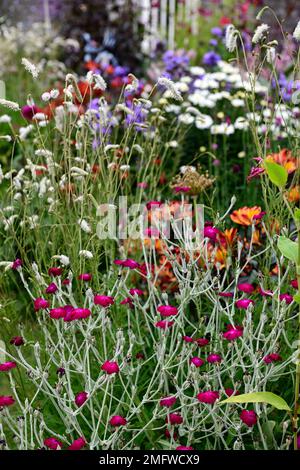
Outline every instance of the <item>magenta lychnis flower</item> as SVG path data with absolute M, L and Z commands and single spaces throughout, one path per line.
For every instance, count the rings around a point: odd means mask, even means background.
M 177 315 L 178 311 L 177 307 L 176 307 L 169 305 L 162 305 L 158 307 L 157 310 L 160 314 L 161 316 L 166 317 Z
M 54 294 L 58 289 L 57 285 L 54 283 L 50 283 L 46 289 L 45 293 L 46 292 L 48 294 Z
M 207 391 L 205 392 L 201 392 L 197 394 L 197 399 L 202 403 L 210 404 L 214 404 L 215 402 L 219 397 L 219 392 L 215 391 Z
M 279 362 L 282 361 L 282 357 L 277 353 L 271 353 L 267 355 L 263 358 L 263 360 L 265 363 L 266 364 L 270 364 L 275 362 Z
M 155 325 L 157 328 L 164 329 L 170 328 L 174 323 L 173 321 L 159 320 L 161 321 L 158 321 Z
M 122 426 L 127 424 L 127 420 L 123 417 L 119 415 L 115 415 L 110 418 L 110 421 L 109 421 L 112 426 L 117 427 Z
M 239 283 L 237 286 L 238 290 L 245 293 L 251 294 L 255 289 L 253 285 L 249 283 Z
M 78 278 L 80 280 L 87 282 L 91 281 L 92 277 L 92 274 L 88 273 L 83 273 L 79 275 Z
M 123 267 L 126 267 L 130 269 L 138 269 L 140 266 L 140 264 L 134 260 L 129 258 L 128 259 L 122 260 L 118 259 L 114 260 L 114 264 L 119 265 Z
M 104 362 L 101 367 L 101 370 L 105 371 L 105 372 L 110 375 L 112 374 L 120 372 L 118 371 L 120 370 L 118 365 L 117 362 L 113 361 L 108 361 L 108 360 Z
M 70 446 L 67 448 L 70 450 L 81 450 L 86 444 L 86 442 L 84 438 L 82 437 L 77 438 L 79 439 L 74 440 Z
M 0 371 L 4 372 L 9 371 L 14 368 L 16 368 L 17 364 L 15 362 L 9 361 L 1 364 L 0 365 Z
M 198 357 L 193 357 L 190 359 L 190 363 L 194 365 L 196 367 L 200 367 L 204 365 L 205 363 L 206 362 L 202 359 Z
M 238 338 L 243 336 L 243 327 L 239 326 L 240 325 L 235 326 L 231 325 L 227 325 L 227 331 L 223 333 L 223 338 L 229 341 L 232 341 Z
M 49 303 L 46 299 L 39 297 L 34 300 L 34 310 L 37 311 L 42 310 L 40 309 L 45 309 L 49 307 Z
M 174 405 L 176 402 L 176 397 L 172 396 L 168 397 L 167 397 L 160 399 L 160 406 L 170 407 Z
M 84 391 L 77 393 L 75 397 L 75 402 L 78 407 L 80 407 L 85 403 L 88 398 L 88 393 Z
M 178 413 L 170 413 L 166 418 L 166 423 L 170 423 L 172 425 L 177 425 L 182 423 L 183 421 L 183 420 L 182 416 Z
M 13 405 L 15 403 L 15 399 L 11 396 L 1 395 L 0 398 L 0 407 L 4 407 Z
M 207 356 L 207 362 L 214 364 L 212 363 L 220 363 L 222 361 L 222 357 L 218 354 L 214 353 L 212 353 Z
M 240 309 L 246 309 L 252 304 L 254 304 L 254 301 L 251 299 L 241 299 L 237 301 L 236 302 L 236 307 Z
M 102 295 L 95 295 L 94 297 L 94 301 L 95 305 L 99 305 L 103 307 L 107 307 L 113 304 L 114 304 L 114 298 L 110 296 Z
M 61 449 L 63 445 L 60 441 L 55 438 L 51 437 L 44 439 L 44 445 L 48 448 L 52 450 L 57 450 L 59 448 Z
M 257 422 L 257 417 L 256 413 L 252 410 L 243 410 L 240 414 L 240 418 L 244 424 L 245 424 L 249 427 L 253 427 Z

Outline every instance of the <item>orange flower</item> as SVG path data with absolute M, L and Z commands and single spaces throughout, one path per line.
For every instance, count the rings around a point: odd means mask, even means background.
M 251 207 L 246 207 L 246 206 L 234 211 L 233 212 L 230 216 L 231 220 L 239 225 L 248 226 L 252 225 L 253 221 L 255 222 L 255 216 L 259 216 L 261 213 L 261 207 L 257 206 Z
M 225 246 L 228 247 L 232 247 L 235 241 L 236 241 L 237 230 L 236 228 L 232 228 L 230 229 L 225 229 L 225 231 L 220 233 L 219 234 L 220 243 Z
M 295 157 L 293 157 L 291 151 L 286 149 L 283 149 L 278 153 L 271 154 L 266 157 L 266 160 L 269 161 L 274 162 L 282 166 L 287 170 L 289 174 L 294 172 L 296 169 L 300 167 L 299 161 L 300 160 Z
M 300 201 L 300 186 L 295 186 L 289 191 L 287 196 L 289 201 L 295 203 Z

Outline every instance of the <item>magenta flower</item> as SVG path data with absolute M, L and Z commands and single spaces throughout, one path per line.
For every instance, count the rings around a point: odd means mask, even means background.
M 23 117 L 28 121 L 31 121 L 34 115 L 41 111 L 36 105 L 32 104 L 33 105 L 26 105 L 21 108 L 21 112 Z
M 237 286 L 238 290 L 245 293 L 251 294 L 255 289 L 253 285 L 249 283 L 239 283 Z
M 245 424 L 249 427 L 253 427 L 257 422 L 257 417 L 256 413 L 252 410 L 243 410 L 240 415 L 240 418 L 244 424 Z
M 74 320 L 74 316 L 73 313 L 75 309 L 74 308 L 72 305 L 65 305 L 63 308 L 65 312 L 64 321 L 65 322 L 69 322 Z
M 266 171 L 264 170 L 266 169 L 259 167 L 252 167 L 250 171 L 250 173 L 247 178 L 247 182 L 250 182 L 252 179 L 257 178 Z
M 150 211 L 153 207 L 155 208 L 159 208 L 162 204 L 162 202 L 154 200 L 147 202 L 146 205 L 147 210 Z
M 175 323 L 172 321 L 161 320 L 159 321 L 154 325 L 158 328 L 162 329 L 166 329 L 172 326 Z
M 226 388 L 225 391 L 226 395 L 229 397 L 235 395 L 239 395 L 239 392 L 234 390 L 235 389 L 230 388 Z
M 286 294 L 280 294 L 279 298 L 281 302 L 282 301 L 285 301 L 288 306 L 293 300 L 293 296 L 289 294 L 285 293 Z
M 300 450 L 300 435 L 298 435 L 297 440 L 297 449 Z
M 59 448 L 61 449 L 63 445 L 60 441 L 55 438 L 51 437 L 50 438 L 46 438 L 44 441 L 44 445 L 50 449 L 53 450 L 57 450 Z
M 90 310 L 86 308 L 77 308 L 73 309 L 73 310 L 71 314 L 73 320 L 76 320 L 88 318 L 92 314 L 91 310 Z
M 182 340 L 183 338 L 183 342 L 184 341 L 188 343 L 193 343 L 194 341 L 194 339 L 192 337 L 188 336 L 183 336 Z
M 173 188 L 175 193 L 186 193 L 191 191 L 191 187 L 187 186 L 176 186 Z
M 276 353 L 272 353 L 267 355 L 263 358 L 263 360 L 265 363 L 266 364 L 275 363 L 273 362 L 278 362 L 282 361 L 282 357 L 278 354 Z
M 106 373 L 110 375 L 113 374 L 120 372 L 118 371 L 120 370 L 118 365 L 117 362 L 113 361 L 107 361 L 109 360 L 105 361 L 101 367 L 101 370 L 105 371 Z
M 65 309 L 62 307 L 59 307 L 51 309 L 49 313 L 50 317 L 50 318 L 55 319 L 60 319 L 65 317 L 66 313 Z
M 4 407 L 13 405 L 15 402 L 14 398 L 12 396 L 8 396 L 2 395 L 0 397 L 0 407 Z
M 243 336 L 243 327 L 236 325 L 238 326 L 227 325 L 227 331 L 223 333 L 223 338 L 224 338 L 229 341 L 232 341 L 238 338 Z
M 123 417 L 119 415 L 115 415 L 111 417 L 109 422 L 112 426 L 117 427 L 122 426 L 127 424 L 127 420 Z
M 21 266 L 22 268 L 23 263 L 21 259 L 17 258 L 13 263 L 12 261 L 11 269 L 14 270 L 18 270 Z
M 56 277 L 61 276 L 62 272 L 63 272 L 62 268 L 56 267 L 52 267 L 48 269 L 48 274 L 52 277 Z
M 214 242 L 216 242 L 217 234 L 218 236 L 219 230 L 216 228 L 211 226 L 207 226 L 205 227 L 204 228 L 204 238 L 207 238 Z
M 237 308 L 242 309 L 246 309 L 251 305 L 249 304 L 254 304 L 254 301 L 250 299 L 241 299 L 237 301 L 236 302 L 235 304 Z
M 194 365 L 194 366 L 198 368 L 199 367 L 203 366 L 205 363 L 206 362 L 202 359 L 198 357 L 193 357 L 190 359 L 190 363 Z
M 220 363 L 222 361 L 222 357 L 218 354 L 212 353 L 213 354 L 209 354 L 207 358 L 207 362 L 212 363 Z
M 46 289 L 45 293 L 46 292 L 48 294 L 54 294 L 58 289 L 57 285 L 54 283 L 50 283 Z
M 24 339 L 20 336 L 16 336 L 14 337 L 10 340 L 10 344 L 14 345 L 18 347 L 24 345 Z
M 135 296 L 133 295 L 137 295 L 139 296 L 143 295 L 143 291 L 141 289 L 135 288 L 131 288 L 129 291 L 130 295 Z
M 189 446 L 177 446 L 176 449 L 177 450 L 181 451 L 185 451 L 194 450 L 193 447 Z
M 67 448 L 70 450 L 81 450 L 86 444 L 85 438 L 81 437 L 72 442 L 72 444 Z
M 119 265 L 123 267 L 127 267 L 130 269 L 138 269 L 140 266 L 140 264 L 134 260 L 133 259 L 129 259 L 123 260 L 116 259 L 115 261 L 114 259 L 114 264 Z
M 199 345 L 197 346 L 203 347 L 207 346 L 209 344 L 209 340 L 206 338 L 199 338 L 194 341 Z
M 91 281 L 92 277 L 92 274 L 87 273 L 83 273 L 79 275 L 78 278 L 78 279 L 86 282 Z
M 34 300 L 34 310 L 37 311 L 42 310 L 40 309 L 45 309 L 49 307 L 49 302 L 47 300 L 40 297 Z
M 95 295 L 94 297 L 94 301 L 95 305 L 99 305 L 103 307 L 107 307 L 113 304 L 114 304 L 114 298 L 110 296 L 102 295 Z
M 83 392 L 79 392 L 75 397 L 75 402 L 78 407 L 80 407 L 87 401 L 88 397 L 88 393 L 84 391 Z
M 215 402 L 219 397 L 219 392 L 215 391 L 208 391 L 204 392 L 200 392 L 197 396 L 198 401 L 199 401 L 202 403 L 210 404 L 214 404 Z
M 173 316 L 178 314 L 178 308 L 170 305 L 162 305 L 157 308 L 157 309 L 161 316 L 166 317 Z
M 266 290 L 266 291 L 260 287 L 259 290 L 260 295 L 264 297 L 272 297 L 273 295 L 273 291 L 269 290 Z
M 298 283 L 297 279 L 294 279 L 290 281 L 290 284 L 293 288 L 298 289 Z
M 122 302 L 121 300 L 120 305 L 129 305 L 132 309 L 133 305 L 133 301 L 131 297 L 129 297 L 125 298 Z
M 166 397 L 161 399 L 160 402 L 160 406 L 170 407 L 174 405 L 177 400 L 177 398 L 173 396 L 169 396 L 171 397 Z
M 183 421 L 183 420 L 182 416 L 178 413 L 170 413 L 166 418 L 166 423 L 170 423 L 172 425 L 178 425 L 182 423 Z
M 233 297 L 233 293 L 231 292 L 221 292 L 218 294 L 220 297 L 231 298 Z
M 0 371 L 4 372 L 9 371 L 14 368 L 16 368 L 17 364 L 15 362 L 9 361 L 1 364 L 0 365 Z

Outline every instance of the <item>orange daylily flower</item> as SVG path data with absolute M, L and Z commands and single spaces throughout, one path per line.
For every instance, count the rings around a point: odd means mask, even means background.
M 262 211 L 260 206 L 249 207 L 246 206 L 234 211 L 233 212 L 230 216 L 231 220 L 239 225 L 248 226 L 252 225 L 253 221 L 255 222 L 255 216 L 259 216 Z
M 291 189 L 290 190 L 287 195 L 289 202 L 291 202 L 295 203 L 300 201 L 300 186 L 296 186 Z
M 266 157 L 266 160 L 269 161 L 276 163 L 282 166 L 287 170 L 289 174 L 294 172 L 298 168 L 300 167 L 300 163 L 299 158 L 293 157 L 291 151 L 287 149 L 283 149 L 278 153 L 271 154 Z

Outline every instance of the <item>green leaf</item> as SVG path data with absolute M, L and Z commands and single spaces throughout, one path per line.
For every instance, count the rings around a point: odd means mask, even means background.
M 298 259 L 298 246 L 296 242 L 294 242 L 286 237 L 282 236 L 280 236 L 278 240 L 278 247 L 283 256 L 296 263 L 297 263 Z
M 288 173 L 286 169 L 282 166 L 276 163 L 269 161 L 265 161 L 264 164 L 267 173 L 272 183 L 276 185 L 277 187 L 282 188 L 286 185 L 288 177 Z
M 296 294 L 295 294 L 293 298 L 296 303 L 300 304 L 300 294 L 298 293 Z
M 254 392 L 246 394 L 238 395 L 234 395 L 227 399 L 220 402 L 219 404 L 234 403 L 264 403 L 269 404 L 276 408 L 276 409 L 290 411 L 289 407 L 285 400 L 279 396 L 271 392 Z
M 298 208 L 297 207 L 294 214 L 295 220 L 300 221 L 300 209 Z

